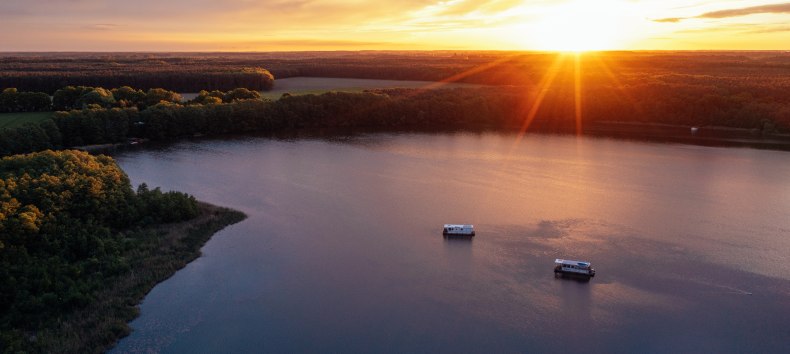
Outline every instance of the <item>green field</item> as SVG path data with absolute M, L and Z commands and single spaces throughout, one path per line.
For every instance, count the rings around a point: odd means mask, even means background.
M 34 123 L 43 121 L 52 117 L 53 112 L 25 112 L 21 113 L 0 113 L 0 129 L 16 127 L 22 125 L 26 123 Z
M 365 90 L 376 89 L 401 88 L 439 88 L 482 87 L 482 85 L 459 83 L 447 83 L 438 86 L 436 82 L 426 81 L 413 81 L 391 80 L 336 78 L 308 77 L 294 77 L 290 78 L 280 79 L 275 80 L 273 90 L 261 92 L 263 97 L 275 100 L 280 98 L 285 92 L 294 95 L 320 94 L 332 91 L 339 92 L 361 92 Z M 181 93 L 184 100 L 194 99 L 198 93 Z

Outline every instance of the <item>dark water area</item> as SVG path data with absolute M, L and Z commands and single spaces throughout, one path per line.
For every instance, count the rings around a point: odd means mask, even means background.
M 455 134 L 366 134 L 347 137 L 282 139 L 261 137 L 197 141 L 119 152 L 114 156 L 134 182 L 188 192 L 205 201 L 245 211 L 249 218 L 216 234 L 203 248 L 204 255 L 153 289 L 141 304 L 141 316 L 130 324 L 135 332 L 120 342 L 113 352 L 215 353 L 220 352 L 641 352 L 785 352 L 790 342 L 790 216 L 790 152 L 661 144 L 563 136 L 459 133 Z M 590 260 L 598 274 L 589 281 L 553 277 L 554 258 Z M 478 235 L 471 239 L 444 239 L 440 232 L 443 223 L 474 223 Z

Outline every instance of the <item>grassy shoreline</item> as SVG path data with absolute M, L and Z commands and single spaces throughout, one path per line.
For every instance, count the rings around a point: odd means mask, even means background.
M 131 271 L 109 280 L 106 288 L 96 296 L 96 301 L 87 306 L 61 319 L 55 324 L 30 337 L 38 352 L 85 353 L 102 353 L 114 346 L 116 342 L 132 332 L 127 323 L 139 315 L 139 303 L 152 288 L 201 255 L 200 248 L 217 232 L 230 225 L 241 221 L 247 217 L 243 213 L 233 210 L 199 202 L 200 215 L 190 221 L 155 226 L 126 234 L 138 244 L 123 255 L 130 260 Z

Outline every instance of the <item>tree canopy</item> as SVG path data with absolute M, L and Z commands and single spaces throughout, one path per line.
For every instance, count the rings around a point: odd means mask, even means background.
M 0 112 L 32 112 L 47 111 L 51 109 L 52 105 L 49 95 L 42 92 L 20 92 L 15 88 L 5 88 L 0 94 Z
M 130 271 L 129 260 L 121 255 L 135 243 L 121 231 L 143 225 L 187 220 L 196 216 L 198 211 L 195 198 L 178 192 L 164 192 L 141 185 L 136 192 L 132 189 L 128 178 L 110 157 L 69 150 L 57 152 L 51 151 L 5 157 L 0 162 L 0 348 L 27 348 L 29 344 L 26 333 L 54 323 L 58 318 L 90 303 L 108 279 Z

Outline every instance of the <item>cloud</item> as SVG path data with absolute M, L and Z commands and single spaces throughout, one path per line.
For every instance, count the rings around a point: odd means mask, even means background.
M 664 18 L 651 20 L 655 22 L 670 23 L 674 23 L 691 18 L 701 18 L 716 19 L 742 16 L 754 14 L 771 13 L 790 13 L 790 3 L 784 3 L 780 4 L 775 4 L 733 9 L 727 9 L 704 13 L 696 16 L 684 18 L 679 17 L 675 18 Z
M 762 13 L 790 13 L 790 3 L 785 3 L 783 4 L 778 4 L 757 6 L 737 9 L 732 9 L 710 12 L 697 16 L 697 18 L 723 18 L 741 16 Z
M 730 24 L 726 26 L 721 26 L 710 28 L 692 28 L 680 30 L 673 32 L 680 34 L 682 33 L 687 34 L 701 34 L 724 33 L 750 33 L 754 30 L 756 25 L 752 24 L 744 23 L 738 23 L 734 24 Z
M 658 19 L 652 20 L 653 22 L 670 23 L 676 23 L 686 18 L 664 18 L 662 19 Z
M 775 26 L 773 27 L 769 27 L 751 30 L 749 33 L 761 34 L 768 33 L 789 32 L 790 32 L 790 26 Z
M 512 8 L 524 2 L 520 0 L 456 0 L 452 1 L 439 1 L 437 15 L 454 16 L 460 16 L 469 15 L 474 13 L 489 14 L 495 14 Z

